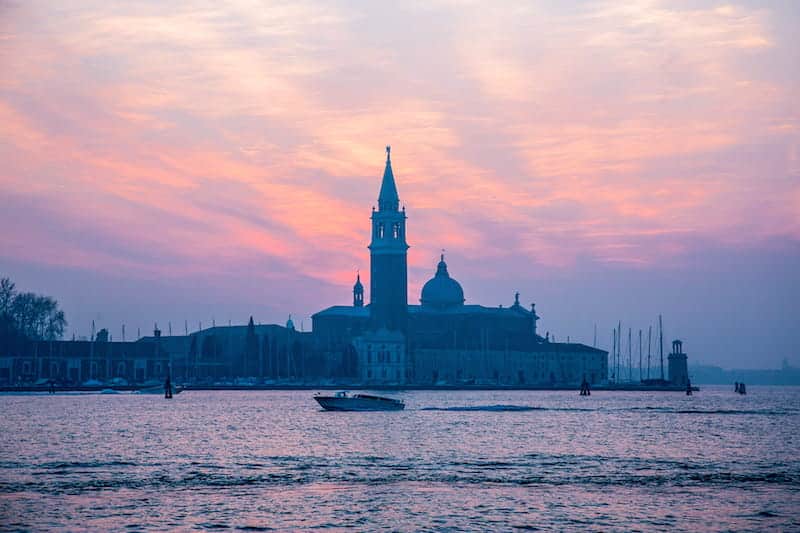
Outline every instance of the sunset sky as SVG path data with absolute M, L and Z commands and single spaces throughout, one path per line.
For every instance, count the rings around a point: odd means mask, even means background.
M 468 303 L 511 305 L 517 290 L 526 306 L 536 301 L 541 331 L 592 344 L 595 322 L 601 347 L 608 349 L 612 325 L 645 329 L 663 313 L 667 338 L 681 337 L 691 361 L 733 367 L 777 367 L 784 358 L 800 366 L 800 2 L 513 1 L 305 2 L 72 2 L 0 1 L 0 276 L 10 276 L 21 289 L 52 295 L 60 301 L 70 321 L 66 337 L 89 335 L 92 319 L 119 340 L 124 322 L 130 339 L 138 328 L 149 335 L 154 322 L 177 333 L 216 323 L 284 322 L 289 314 L 308 330 L 312 313 L 333 304 L 349 304 L 357 268 L 367 282 L 369 217 L 380 187 L 385 145 L 390 144 L 400 197 L 408 213 L 410 303 L 418 303 L 420 286 L 433 275 L 440 250 L 445 248 L 450 273 L 462 283 Z

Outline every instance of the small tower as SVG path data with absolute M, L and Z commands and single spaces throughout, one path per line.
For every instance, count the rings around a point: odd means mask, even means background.
M 357 279 L 355 284 L 353 287 L 353 307 L 363 307 L 364 303 L 364 288 L 360 280 L 360 273 L 357 273 Z
M 688 376 L 687 354 L 683 353 L 682 348 L 682 341 L 677 339 L 672 342 L 672 352 L 668 356 L 668 376 L 670 384 L 683 387 L 687 385 L 689 379 Z

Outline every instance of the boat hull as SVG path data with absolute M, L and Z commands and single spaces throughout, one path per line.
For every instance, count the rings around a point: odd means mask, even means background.
M 165 394 L 165 390 L 164 386 L 158 385 L 160 386 L 147 387 L 134 392 L 136 393 L 141 394 L 156 394 L 163 395 Z M 173 396 L 179 394 L 184 388 L 180 386 L 175 386 L 172 389 Z
M 404 410 L 404 403 L 391 400 L 383 400 L 365 399 L 354 397 L 341 398 L 328 396 L 315 396 L 314 398 L 323 409 L 330 411 L 395 411 Z

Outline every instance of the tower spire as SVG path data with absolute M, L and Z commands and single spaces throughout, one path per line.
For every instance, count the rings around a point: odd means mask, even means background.
M 353 288 L 353 307 L 363 307 L 364 301 L 364 289 L 363 285 L 360 280 L 360 272 L 361 271 L 357 270 L 357 279 L 355 284 Z
M 379 211 L 397 211 L 399 207 L 399 198 L 391 165 L 390 153 L 391 147 L 386 145 L 386 163 L 381 186 L 378 201 L 379 207 Z

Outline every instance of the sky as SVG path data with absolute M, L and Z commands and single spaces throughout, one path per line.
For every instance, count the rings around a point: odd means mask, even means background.
M 92 320 L 120 341 L 122 327 L 149 335 L 155 323 L 176 333 L 230 322 L 284 323 L 291 312 L 295 323 L 309 330 L 311 314 L 330 305 L 350 304 L 356 270 L 368 283 L 370 212 L 376 201 L 388 144 L 401 199 L 408 214 L 409 303 L 416 303 L 444 248 L 450 272 L 463 286 L 467 303 L 511 305 L 518 290 L 522 304 L 536 303 L 541 333 L 592 344 L 608 349 L 614 325 L 645 331 L 663 315 L 665 338 L 682 338 L 691 362 L 747 369 L 800 364 L 800 91 L 799 2 L 522 1 L 292 2 L 49 2 L 0 0 L 0 276 L 10 276 L 20 288 L 57 297 L 68 317 L 67 337 L 90 335 Z

